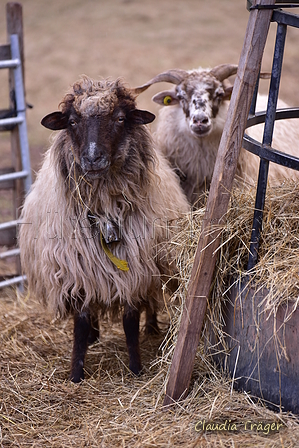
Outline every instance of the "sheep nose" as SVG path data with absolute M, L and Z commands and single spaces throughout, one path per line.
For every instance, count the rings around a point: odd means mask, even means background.
M 91 156 L 90 154 L 86 154 L 84 158 L 83 159 L 83 164 L 86 170 L 90 171 L 101 170 L 107 168 L 109 165 L 109 161 L 105 154 L 100 154 Z
M 204 124 L 203 125 L 210 123 L 209 122 L 209 118 L 206 116 L 202 117 L 193 117 L 193 123 L 196 125 Z
M 205 114 L 199 114 L 194 116 L 193 116 L 191 120 L 190 121 L 190 129 L 192 133 L 198 136 L 203 136 L 211 132 L 211 121 L 207 115 Z

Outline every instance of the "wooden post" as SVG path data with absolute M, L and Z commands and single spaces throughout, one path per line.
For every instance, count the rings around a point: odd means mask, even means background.
M 213 276 L 216 260 L 215 252 L 219 246 L 219 238 L 223 224 L 223 219 L 227 210 L 247 119 L 254 90 L 259 72 L 272 14 L 272 10 L 259 10 L 255 9 L 250 12 L 247 28 L 231 99 L 226 122 L 220 144 L 212 180 L 200 237 L 188 288 L 185 306 L 182 316 L 178 337 L 171 366 L 164 402 L 164 406 L 171 404 L 175 401 L 186 396 L 189 386 L 195 358 L 206 310 L 207 300 Z M 258 0 L 258 4 L 267 5 L 274 4 L 276 0 Z
M 22 5 L 15 2 L 10 2 L 6 4 L 7 38 L 9 45 L 10 43 L 10 35 L 17 34 L 19 38 L 19 45 L 22 67 L 22 71 L 24 87 L 24 93 L 25 91 L 24 46 L 23 33 L 23 24 Z M 14 171 L 21 171 L 22 167 L 19 134 L 19 129 L 16 125 L 11 132 L 11 148 L 12 166 Z M 24 187 L 22 179 L 14 180 L 13 199 L 13 219 L 18 219 L 19 215 L 19 211 L 24 199 Z M 13 70 L 9 69 L 9 74 L 10 109 L 15 109 L 14 86 L 14 81 Z M 20 258 L 16 257 L 16 273 L 20 275 L 21 269 Z M 15 229 L 15 241 L 17 242 L 16 235 L 17 237 L 17 232 Z
M 7 30 L 7 37 L 9 45 L 10 43 L 10 34 L 17 34 L 19 37 L 19 45 L 22 65 L 24 89 L 25 92 L 24 63 L 24 53 L 23 30 L 22 5 L 14 2 L 9 2 L 6 6 Z M 21 156 L 18 126 L 15 126 L 11 133 L 12 165 L 15 171 L 21 171 L 22 167 L 21 160 Z M 14 219 L 18 219 L 18 211 L 24 199 L 24 195 L 23 180 L 15 180 L 14 197 Z M 10 103 L 10 108 L 14 109 L 15 106 L 14 101 L 14 81 L 13 72 L 12 68 L 9 72 L 9 81 Z

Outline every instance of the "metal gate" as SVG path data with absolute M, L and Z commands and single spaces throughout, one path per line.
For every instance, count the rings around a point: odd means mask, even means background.
M 0 47 L 0 69 L 9 69 L 12 80 L 13 88 L 10 94 L 14 107 L 6 111 L 1 111 L 1 115 L 6 117 L 0 119 L 0 131 L 12 131 L 17 130 L 19 138 L 19 148 L 21 164 L 21 169 L 16 171 L 0 175 L 0 186 L 5 182 L 15 182 L 18 178 L 23 181 L 22 197 L 28 192 L 32 182 L 27 130 L 26 115 L 26 106 L 23 77 L 22 60 L 20 52 L 19 37 L 18 33 L 9 35 L 9 44 Z M 21 5 L 13 3 L 7 5 L 10 15 L 22 21 L 22 12 Z M 0 288 L 15 284 L 21 283 L 23 279 L 22 275 L 17 275 L 12 278 L 6 279 L 0 282 Z M 0 253 L 0 259 L 4 259 L 14 256 L 18 256 L 21 251 L 17 247 Z M 0 224 L 0 231 L 18 227 L 18 219 L 14 219 Z

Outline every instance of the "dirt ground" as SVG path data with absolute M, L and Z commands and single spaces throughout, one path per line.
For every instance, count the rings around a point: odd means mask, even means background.
M 28 111 L 28 128 L 33 167 L 38 168 L 40 161 L 40 154 L 47 148 L 50 133 L 39 124 L 44 115 L 57 109 L 58 104 L 67 88 L 83 73 L 93 77 L 123 77 L 131 86 L 140 85 L 158 73 L 170 68 L 190 69 L 198 66 L 209 67 L 223 63 L 238 63 L 246 28 L 249 13 L 246 9 L 246 0 L 231 0 L 227 1 L 215 0 L 204 1 L 192 0 L 177 1 L 169 0 L 153 0 L 149 2 L 134 0 L 70 0 L 58 1 L 23 0 L 26 84 L 27 101 L 35 107 Z M 289 29 L 287 38 L 281 89 L 281 97 L 294 106 L 299 104 L 299 92 L 297 86 L 299 67 L 298 41 L 299 33 L 297 29 Z M 262 68 L 268 72 L 271 67 L 276 25 L 272 23 Z M 164 86 L 160 85 L 152 87 L 139 98 L 139 106 L 157 112 L 159 107 L 151 102 L 151 97 Z M 6 43 L 5 0 L 0 0 L 0 43 Z M 5 75 L 2 70 L 0 81 L 0 92 L 2 100 L 7 94 Z M 266 81 L 262 88 L 267 89 Z
M 42 156 L 49 143 L 50 132 L 39 124 L 43 116 L 57 109 L 64 92 L 82 73 L 92 77 L 123 77 L 130 86 L 140 85 L 158 73 L 171 68 L 211 67 L 224 63 L 238 63 L 249 14 L 246 8 L 246 0 L 152 0 L 148 2 L 140 0 L 23 0 L 25 56 L 25 78 L 27 102 L 34 106 L 27 113 L 29 142 L 32 166 L 35 171 L 40 165 Z M 125 418 L 134 408 L 131 404 L 136 392 L 136 383 L 130 378 L 121 361 L 115 371 L 109 365 L 105 343 L 94 348 L 91 371 L 100 357 L 99 352 L 104 348 L 105 368 L 98 368 L 112 388 L 98 390 L 98 377 L 94 376 L 84 384 L 84 389 L 72 388 L 67 381 L 71 332 L 69 324 L 58 324 L 45 317 L 41 308 L 32 304 L 27 312 L 24 303 L 14 302 L 11 293 L 1 304 L 0 334 L 7 347 L 1 371 L 4 387 L 0 386 L 0 447 L 5 446 L 129 446 L 143 447 L 166 446 L 241 446 L 231 437 L 200 438 L 194 431 L 194 425 L 199 418 L 213 414 L 214 400 L 213 391 L 206 395 L 209 405 L 196 416 L 191 414 L 196 407 L 181 406 L 181 414 L 174 414 L 176 429 L 170 430 L 172 420 L 161 411 L 161 392 L 153 397 L 140 395 L 141 399 L 155 402 L 146 425 L 136 410 L 134 429 L 129 420 L 125 426 Z M 288 29 L 280 93 L 281 98 L 293 106 L 299 106 L 298 74 L 299 70 L 299 29 Z M 138 107 L 157 113 L 159 108 L 151 101 L 151 97 L 165 86 L 161 85 L 152 87 L 138 98 Z M 263 71 L 271 71 L 276 25 L 272 23 L 262 66 Z M 9 134 L 0 133 L 0 168 L 9 165 Z M 113 420 L 106 442 L 101 445 L 100 422 L 104 417 L 90 419 L 89 405 L 97 416 L 103 411 L 108 423 Z M 123 411 L 124 420 L 116 422 L 106 409 L 117 381 L 117 391 L 113 400 Z M 295 446 L 291 426 L 287 437 L 278 434 L 262 446 Z M 8 107 L 7 73 L 0 71 L 0 109 Z M 6 43 L 5 0 L 0 0 L 0 44 Z M 148 367 L 145 380 L 138 380 L 138 389 L 148 391 L 147 382 L 151 382 L 159 372 L 152 373 Z M 146 437 L 147 426 L 156 425 L 160 444 Z M 105 400 L 94 401 L 92 405 L 83 398 L 88 389 L 94 400 L 103 392 Z M 260 406 L 248 410 L 248 415 L 262 419 L 263 411 Z M 243 441 L 242 446 L 261 446 L 257 440 L 248 435 L 248 445 Z M 124 401 L 121 390 L 128 380 L 131 386 Z M 133 443 L 121 441 L 122 432 L 132 438 Z M 76 422 L 64 425 L 76 411 Z M 117 336 L 111 343 L 117 345 L 124 335 Z M 239 399 L 235 394 L 234 405 L 228 402 L 234 411 Z M 121 356 L 126 364 L 126 350 L 122 347 Z M 42 408 L 43 396 L 48 400 L 48 407 Z M 55 441 L 50 427 L 55 420 Z M 264 80 L 261 91 L 266 92 L 268 85 Z M 162 421 L 167 419 L 167 426 L 162 427 Z M 158 405 L 159 411 L 158 421 L 155 416 Z M 161 390 L 164 382 L 159 378 Z M 33 365 L 26 364 L 27 357 Z M 84 439 L 78 438 L 84 432 Z M 0 212 L 0 222 L 4 212 Z M 297 422 L 295 428 L 298 434 Z

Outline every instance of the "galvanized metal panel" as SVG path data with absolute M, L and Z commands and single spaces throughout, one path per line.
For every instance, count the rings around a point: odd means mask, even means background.
M 277 313 L 271 314 L 263 308 L 262 302 L 268 292 L 265 288 L 260 290 L 245 282 L 238 282 L 230 291 L 230 300 L 224 304 L 223 312 L 226 317 L 226 324 L 222 331 L 226 334 L 225 340 L 227 347 L 227 353 L 217 354 L 213 356 L 221 366 L 226 369 L 234 379 L 234 385 L 235 389 L 249 392 L 254 396 L 264 399 L 271 408 L 278 410 L 281 405 L 283 411 L 289 411 L 299 414 L 299 359 L 298 355 L 299 335 L 299 310 L 292 312 L 292 304 L 283 304 L 278 308 Z M 216 342 L 212 335 L 212 343 Z

